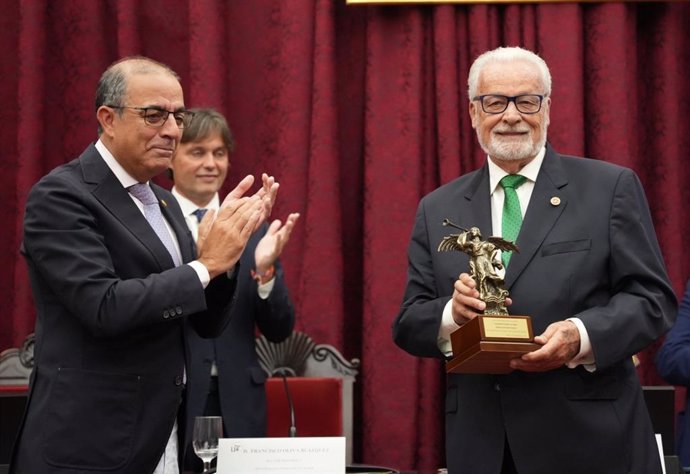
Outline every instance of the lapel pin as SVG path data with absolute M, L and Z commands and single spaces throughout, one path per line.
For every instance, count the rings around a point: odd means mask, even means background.
M 163 199 L 161 199 L 161 204 L 164 206 L 162 207 L 167 207 L 167 202 Z M 553 198 L 552 201 L 553 203 Z
M 550 199 L 550 204 L 553 206 L 557 206 L 561 203 L 561 199 L 559 197 L 555 196 Z

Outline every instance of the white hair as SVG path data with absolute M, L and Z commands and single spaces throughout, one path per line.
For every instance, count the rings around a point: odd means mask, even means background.
M 480 74 L 486 65 L 501 62 L 524 61 L 528 62 L 536 66 L 540 74 L 542 83 L 544 87 L 544 95 L 549 96 L 551 92 L 551 75 L 548 67 L 543 59 L 533 52 L 519 47 L 500 47 L 482 54 L 472 63 L 468 77 L 468 92 L 470 100 L 476 96 Z

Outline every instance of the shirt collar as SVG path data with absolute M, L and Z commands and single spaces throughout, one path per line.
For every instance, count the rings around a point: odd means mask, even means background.
M 194 203 L 190 200 L 184 196 L 173 186 L 171 191 L 173 195 L 177 200 L 184 216 L 189 216 L 200 207 Z M 218 210 L 219 206 L 219 196 L 217 192 L 208 204 L 202 208 L 209 209 Z
M 107 148 L 100 139 L 95 143 L 95 147 L 107 165 L 125 189 L 129 188 L 129 187 L 138 183 L 138 181 L 127 172 Z
M 545 156 L 545 147 L 542 147 L 541 149 L 535 157 L 519 171 L 520 175 L 524 176 L 533 183 L 536 181 L 541 165 Z M 505 176 L 509 174 L 497 165 L 489 158 L 487 157 L 489 172 L 491 195 L 499 185 L 500 180 Z

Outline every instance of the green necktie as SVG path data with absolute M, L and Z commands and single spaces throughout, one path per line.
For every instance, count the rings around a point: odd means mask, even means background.
M 519 199 L 516 192 L 516 188 L 523 184 L 526 178 L 520 175 L 507 175 L 501 179 L 500 184 L 504 190 L 504 201 L 502 219 L 502 235 L 503 239 L 513 242 L 517 240 L 522 222 L 522 214 Z M 507 268 L 512 252 L 502 251 L 502 257 L 503 265 Z

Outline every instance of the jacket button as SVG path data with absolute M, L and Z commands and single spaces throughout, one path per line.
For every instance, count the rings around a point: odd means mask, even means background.
M 182 310 L 181 305 L 180 307 L 179 305 L 175 307 L 175 313 L 178 315 L 182 315 Z
M 168 319 L 170 316 L 170 314 L 168 310 L 166 308 L 163 313 L 163 317 L 164 319 Z
M 181 376 L 176 376 L 174 380 L 174 384 L 177 386 L 178 386 L 182 385 L 183 381 L 183 377 Z
M 495 383 L 494 386 L 494 390 L 498 392 L 502 391 L 501 390 L 501 386 L 500 383 Z

